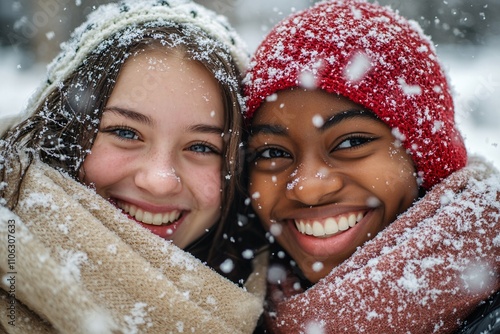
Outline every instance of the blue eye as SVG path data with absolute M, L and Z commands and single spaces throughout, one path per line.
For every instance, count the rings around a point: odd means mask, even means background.
M 219 150 L 211 145 L 209 145 L 205 143 L 198 143 L 190 146 L 189 146 L 188 150 L 196 153 L 207 154 L 218 154 L 219 152 Z
M 120 140 L 132 140 L 132 141 L 141 139 L 139 133 L 135 130 L 131 128 L 129 128 L 125 126 L 110 126 L 100 130 L 102 133 L 106 133 L 111 135 L 115 137 Z
M 140 138 L 139 137 L 135 131 L 129 129 L 119 128 L 120 129 L 115 129 L 111 131 L 114 134 L 118 137 L 122 139 L 131 140 L 137 140 Z

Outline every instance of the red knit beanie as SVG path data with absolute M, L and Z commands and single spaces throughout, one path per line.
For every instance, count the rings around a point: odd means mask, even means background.
M 467 155 L 463 140 L 454 123 L 454 106 L 444 72 L 441 68 L 430 40 L 425 36 L 416 22 L 407 20 L 387 8 L 360 0 L 336 0 L 319 3 L 306 10 L 292 15 L 280 22 L 263 41 L 256 51 L 245 79 L 245 92 L 247 100 L 246 120 L 250 121 L 253 115 L 266 98 L 280 90 L 300 86 L 307 87 L 311 84 L 328 92 L 344 96 L 373 112 L 392 129 L 395 136 L 410 153 L 422 180 L 422 186 L 427 190 L 453 172 L 465 166 Z

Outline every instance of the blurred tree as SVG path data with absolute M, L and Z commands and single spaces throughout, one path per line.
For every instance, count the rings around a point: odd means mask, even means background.
M 491 40 L 500 36 L 500 1 L 492 0 L 424 0 L 420 1 L 398 0 L 379 0 L 379 4 L 390 5 L 393 9 L 398 9 L 403 16 L 417 21 L 428 35 L 432 36 L 434 42 L 438 44 L 456 44 L 483 45 L 487 43 Z
M 112 0 L 42 0 L 38 1 L 28 0 L 19 0 L 10 2 L 2 1 L 2 13 L 4 9 L 10 14 L 8 20 L 2 23 L 1 38 L 2 44 L 24 51 L 28 61 L 32 61 L 46 63 L 53 59 L 59 50 L 59 44 L 68 39 L 71 31 L 84 20 L 85 16 L 91 11 L 93 7 Z

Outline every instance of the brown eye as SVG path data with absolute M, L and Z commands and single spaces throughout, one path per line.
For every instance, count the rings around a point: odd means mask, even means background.
M 283 150 L 276 148 L 268 148 L 260 151 L 256 153 L 255 159 L 270 159 L 287 158 L 291 158 L 290 154 Z
M 354 136 L 346 139 L 339 144 L 335 149 L 336 150 L 347 149 L 351 149 L 368 143 L 374 140 L 374 138 L 368 137 L 358 136 Z

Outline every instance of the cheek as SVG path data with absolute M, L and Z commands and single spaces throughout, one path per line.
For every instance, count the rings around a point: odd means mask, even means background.
M 107 178 L 108 170 L 109 169 L 105 166 L 109 166 L 108 163 L 109 154 L 103 154 L 105 151 L 99 149 L 99 147 L 95 145 L 90 152 L 86 157 L 80 171 L 80 177 L 82 182 L 88 185 L 90 184 L 94 184 L 97 186 L 104 180 Z
M 279 198 L 277 192 L 279 192 L 280 188 L 277 183 L 277 178 L 265 175 L 261 175 L 257 173 L 250 173 L 249 195 L 252 201 L 252 206 L 254 210 L 260 217 L 262 219 L 266 221 L 269 220 L 268 214 L 271 206 L 273 206 L 274 200 Z
M 194 197 L 196 198 L 201 208 L 220 208 L 221 204 L 221 178 L 220 165 L 207 170 L 206 168 L 198 171 L 188 176 L 186 180 L 190 183 L 193 190 Z
M 397 193 L 408 193 L 411 188 L 416 185 L 415 171 L 410 157 L 406 153 L 399 149 L 392 149 L 386 156 L 382 158 L 385 163 L 380 164 L 378 170 L 378 177 L 376 178 L 379 184 L 379 187 L 385 190 L 385 192 L 396 194 Z
M 387 210 L 387 218 L 390 222 L 399 214 L 405 211 L 411 205 L 418 195 L 418 187 L 414 168 L 412 162 L 406 153 L 402 152 L 395 154 L 391 154 L 387 160 L 386 168 L 379 170 L 378 185 L 380 197 L 379 199 L 383 201 Z
M 97 192 L 101 193 L 102 188 L 112 183 L 123 175 L 124 167 L 128 165 L 125 157 L 117 153 L 116 150 L 110 149 L 103 145 L 97 140 L 95 144 L 92 148 L 91 152 L 87 155 L 79 173 L 80 181 L 87 185 L 93 184 L 95 187 Z

